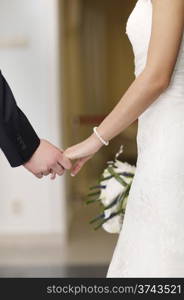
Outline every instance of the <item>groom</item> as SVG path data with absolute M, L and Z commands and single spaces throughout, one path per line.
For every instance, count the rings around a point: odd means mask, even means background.
M 51 179 L 55 179 L 56 174 L 61 176 L 64 172 L 65 169 L 71 169 L 71 164 L 69 159 L 65 157 L 62 151 L 47 141 L 39 138 L 30 123 L 27 118 L 17 105 L 15 99 L 11 90 L 6 80 L 0 70 L 0 147 L 4 153 L 7 159 L 12 167 L 16 167 L 22 165 L 29 171 L 34 174 L 37 178 L 41 178 L 51 173 Z

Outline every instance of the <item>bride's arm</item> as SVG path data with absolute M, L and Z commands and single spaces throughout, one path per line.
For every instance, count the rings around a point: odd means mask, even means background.
M 101 124 L 98 128 L 99 134 L 106 140 L 110 140 L 130 125 L 133 121 L 137 119 L 140 114 L 161 94 L 164 89 L 168 87 L 174 66 L 177 58 L 183 32 L 184 22 L 184 0 L 152 0 L 153 6 L 153 21 L 152 30 L 148 53 L 147 62 L 144 70 L 131 85 L 120 101 L 112 111 Z
M 138 77 L 133 82 L 115 107 L 99 126 L 97 130 L 98 132 L 104 140 L 109 141 L 125 129 L 137 119 L 158 97 L 169 85 L 170 81 L 178 55 L 183 35 L 184 25 L 184 0 L 152 0 L 153 11 L 152 16 L 152 26 L 146 64 L 144 69 Z M 81 143 L 67 149 L 65 153 L 70 159 L 79 159 L 72 172 L 76 174 L 82 166 L 93 154 L 99 150 L 102 145 L 96 136 L 93 133 L 90 137 Z

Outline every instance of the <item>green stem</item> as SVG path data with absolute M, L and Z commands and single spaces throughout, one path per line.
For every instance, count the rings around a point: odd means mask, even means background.
M 97 186 L 93 186 L 88 189 L 92 190 L 97 189 L 102 189 L 106 187 L 105 185 L 95 185 Z
M 87 199 L 85 203 L 88 205 L 88 204 L 93 203 L 100 201 L 100 198 L 96 198 L 98 199 L 92 199 L 88 200 Z
M 130 177 L 133 178 L 134 176 L 134 174 L 132 173 L 127 172 L 124 172 L 120 174 L 126 177 Z
M 115 178 L 118 182 L 124 186 L 127 186 L 127 183 L 118 175 L 119 174 L 115 172 L 112 167 L 108 167 L 108 170 L 110 174 L 114 177 L 115 177 Z
M 107 206 L 103 209 L 106 210 L 112 207 L 118 202 L 120 202 L 123 198 L 123 194 L 124 196 L 125 191 L 124 191 L 116 197 L 113 201 L 114 202 L 112 202 Z
M 90 193 L 86 196 L 88 197 L 100 195 L 101 192 L 99 191 L 97 192 Z
M 102 228 L 102 225 L 114 217 L 118 215 L 119 215 L 119 214 L 124 212 L 125 211 L 121 209 L 121 210 L 118 211 L 110 215 L 109 217 L 105 219 L 96 226 L 93 228 L 96 230 L 100 228 L 101 226 Z
M 91 224 L 99 220 L 100 219 L 104 218 L 104 213 L 101 214 L 94 218 L 89 222 Z
M 110 179 L 114 176 L 111 175 L 106 177 L 102 177 L 101 176 L 100 181 L 105 181 Z
M 123 198 L 121 199 L 122 201 L 120 203 L 119 209 L 123 209 L 123 207 L 126 197 L 128 196 L 131 185 L 132 184 L 128 184 L 124 192 Z

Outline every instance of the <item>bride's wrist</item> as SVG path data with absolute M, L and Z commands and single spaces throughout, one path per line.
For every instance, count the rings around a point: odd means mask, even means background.
M 90 137 L 89 138 L 92 144 L 93 144 L 97 151 L 104 146 L 103 144 L 98 138 L 95 134 L 96 133 L 92 133 Z

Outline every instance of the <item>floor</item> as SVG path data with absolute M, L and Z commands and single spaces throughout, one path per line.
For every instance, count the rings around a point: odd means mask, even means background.
M 87 208 L 82 205 L 82 203 L 77 203 L 68 240 L 68 244 L 64 245 L 62 240 L 59 234 L 51 235 L 3 236 L 0 237 L 0 277 L 85 277 L 105 277 L 107 270 L 118 236 L 113 234 L 109 234 L 102 229 L 95 231 L 89 223 L 89 219 L 94 216 L 95 212 L 92 206 Z
M 80 266 L 28 266 L 12 267 L 8 266 L 4 267 L 0 267 L 0 277 L 7 278 L 20 278 L 24 277 L 35 278 L 58 278 L 56 277 L 63 278 L 96 278 L 96 277 L 100 278 L 104 278 L 106 274 L 107 269 L 107 265 L 103 266 L 96 265 L 90 266 L 82 266 L 78 265 Z

